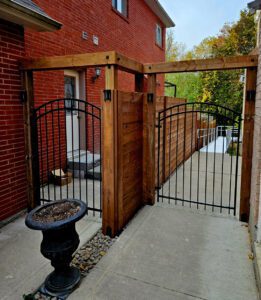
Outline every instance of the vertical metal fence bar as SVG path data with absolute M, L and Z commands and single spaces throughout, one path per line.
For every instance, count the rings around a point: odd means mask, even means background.
M 169 174 L 168 178 L 169 182 L 169 204 L 170 202 L 170 191 L 171 183 L 170 185 L 171 179 L 171 148 L 172 132 L 172 110 L 171 108 L 170 115 L 170 119 L 169 117 L 170 122 L 169 127 Z
M 237 206 L 237 191 L 238 179 L 239 157 L 239 148 L 241 132 L 241 121 L 242 121 L 240 116 L 239 115 L 238 128 L 238 138 L 237 149 L 236 162 L 235 179 L 235 184 L 234 201 L 234 216 L 236 216 Z
M 75 162 L 74 157 L 75 159 L 74 150 L 74 129 L 73 131 L 74 127 L 73 114 L 73 106 L 72 108 L 73 103 L 73 99 L 70 99 L 71 103 L 71 107 L 70 109 L 71 115 L 70 113 L 71 117 L 71 130 L 72 136 L 71 134 L 72 150 L 72 157 L 73 165 L 72 163 L 73 167 L 73 199 L 75 199 Z
M 231 209 L 231 201 L 232 185 L 232 180 L 233 164 L 233 160 L 234 144 L 233 137 L 234 131 L 234 127 L 235 123 L 234 122 L 234 117 L 233 119 L 231 135 L 232 140 L 231 141 L 232 145 L 232 149 L 230 149 L 230 157 L 231 155 L 230 164 L 230 171 L 229 188 L 229 205 L 228 203 L 229 208 L 228 210 L 230 215 Z M 225 148 L 229 149 L 230 145 L 226 145 L 228 146 Z
M 82 165 L 81 160 L 82 162 L 81 155 L 81 130 L 80 113 L 81 109 L 80 105 L 81 105 L 80 101 L 76 101 L 78 102 L 77 106 L 78 112 L 77 119 L 78 117 L 78 145 L 79 167 L 79 199 L 82 200 L 81 186 L 82 178 Z M 83 167 L 83 174 L 85 174 L 85 170 Z
M 184 126 L 183 130 L 184 132 L 183 139 L 184 137 L 183 146 L 183 172 L 182 185 L 182 189 L 183 201 L 182 206 L 184 206 L 185 194 L 185 171 L 186 155 L 186 130 L 187 114 L 187 104 L 185 104 L 184 107 Z
M 214 137 L 215 141 L 214 142 L 214 158 L 213 175 L 213 195 L 212 208 L 212 212 L 214 212 L 215 208 L 215 181 L 216 177 L 215 179 L 216 167 L 216 149 L 217 135 L 217 131 L 216 133 L 217 127 L 217 121 L 215 125 Z M 216 118 L 218 114 L 218 113 L 217 109 L 219 108 L 216 108 Z
M 66 163 L 66 167 L 67 165 L 68 154 L 67 137 L 67 113 L 66 104 L 65 100 L 66 102 L 65 98 L 63 101 L 64 113 L 64 125 L 65 129 L 64 127 L 65 135 L 65 151 Z M 66 195 L 68 199 L 69 197 L 69 187 L 67 182 L 66 187 Z M 67 169 L 66 171 L 68 171 Z
M 95 137 L 94 133 L 95 135 L 94 126 L 94 116 L 93 105 L 92 108 L 92 121 L 91 119 L 92 123 L 92 141 L 93 157 L 93 164 L 92 168 L 93 166 L 92 173 L 92 181 L 93 197 L 93 216 L 95 216 L 95 189 L 94 172 L 95 164 L 94 160 L 95 156 L 94 157 L 95 147 Z
M 200 178 L 200 165 L 201 161 L 200 163 L 201 147 L 201 137 L 200 132 L 199 130 L 198 142 L 199 140 L 198 155 L 198 171 L 197 188 L 197 209 L 199 209 L 199 194 Z M 202 118 L 201 113 L 202 107 L 200 102 L 199 108 L 200 120 L 199 119 L 200 129 L 201 129 Z
M 223 135 L 223 129 L 222 131 L 222 137 L 223 141 L 222 146 L 222 161 L 221 176 L 221 198 L 220 209 L 220 213 L 222 213 L 223 209 L 223 182 L 224 165 L 224 154 L 225 150 L 224 147 L 224 141 L 225 139 Z M 223 118 L 222 116 L 222 123 L 224 123 Z M 226 126 L 223 127 L 226 128 Z M 226 130 L 225 131 L 226 133 Z
M 179 105 L 177 108 L 177 124 L 176 141 L 176 181 L 175 198 L 176 198 L 175 203 L 177 206 L 177 201 L 178 185 L 178 148 L 179 136 L 178 138 L 179 134 Z
M 85 167 L 86 169 L 86 175 L 85 179 L 86 185 L 86 198 L 87 214 L 87 216 L 89 212 L 88 191 L 88 105 L 87 107 L 88 103 L 86 101 L 85 104 L 85 146 L 86 150 L 85 157 L 86 163 Z
M 41 165 L 41 185 L 42 195 L 42 199 L 45 199 L 44 182 L 44 168 L 43 151 L 44 151 L 43 147 L 42 134 L 42 118 L 39 118 L 38 121 L 40 125 L 39 127 L 40 129 L 40 149 Z
M 158 154 L 158 159 L 157 163 L 158 167 L 158 175 L 157 182 L 158 180 L 157 195 L 157 202 L 159 202 L 160 192 L 161 183 L 160 182 L 160 148 L 161 150 L 160 143 L 160 111 L 158 114 L 158 128 L 157 126 L 158 132 L 158 150 L 157 148 Z
M 61 131 L 60 114 L 60 101 L 58 101 L 58 130 L 58 135 L 59 151 L 59 159 L 60 175 L 60 179 L 61 177 L 62 165 L 62 161 L 61 144 Z M 62 193 L 62 185 L 60 182 L 60 199 L 62 199 L 63 198 Z
M 192 198 L 192 180 L 193 164 L 193 145 L 194 129 L 194 102 L 192 105 L 192 113 L 191 117 L 192 121 L 191 121 L 192 123 L 191 128 L 192 126 L 191 137 L 191 149 L 190 153 L 191 157 L 190 168 L 190 194 L 189 199 L 190 203 L 190 207 L 193 205 L 191 204 Z
M 102 142 L 101 137 L 102 139 L 101 134 L 101 111 L 100 109 L 98 110 L 99 114 L 99 119 L 98 123 L 99 127 L 99 145 L 100 161 L 100 174 L 103 174 L 102 173 L 102 164 L 103 160 L 102 156 L 101 145 Z M 102 185 L 101 180 L 102 182 L 102 177 L 100 177 L 99 187 L 100 193 L 100 217 L 102 217 Z M 101 176 L 103 175 L 101 175 L 99 175 Z
M 206 211 L 207 201 L 207 192 L 208 176 L 208 158 L 209 142 L 209 116 L 210 112 L 208 110 L 207 114 L 208 118 L 207 125 L 207 142 L 206 159 L 206 164 L 205 181 L 205 203 L 204 208 Z
M 165 166 L 166 162 L 165 163 L 166 151 L 166 142 L 165 144 L 166 136 L 166 115 L 165 110 L 162 114 L 162 150 L 163 148 L 162 154 L 161 161 L 162 159 L 162 164 L 161 166 L 162 170 L 161 172 L 162 176 L 161 180 L 162 180 L 161 192 L 162 196 L 164 196 L 164 189 L 166 176 L 165 172 L 166 170 Z M 163 197 L 162 198 L 162 203 L 163 201 Z
M 51 176 L 54 178 L 56 177 L 55 172 L 56 168 L 55 157 L 55 139 L 54 122 L 54 115 L 53 106 L 53 102 L 51 102 L 51 119 L 52 135 L 52 157 L 53 161 L 54 175 Z M 54 199 L 55 201 L 56 199 L 56 187 L 55 180 L 53 180 Z
M 48 127 L 47 118 L 48 118 L 46 106 L 45 107 L 45 116 L 44 114 L 45 122 L 45 126 L 46 142 L 46 149 L 47 165 L 47 170 L 46 168 L 47 175 L 48 191 L 48 199 L 50 202 L 50 185 L 49 187 L 50 182 L 48 181 L 50 181 L 49 170 L 49 152 L 48 135 Z

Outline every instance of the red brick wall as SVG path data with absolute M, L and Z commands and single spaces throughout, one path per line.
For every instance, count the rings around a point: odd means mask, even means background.
M 39 33 L 27 29 L 25 34 L 22 27 L 0 20 L 0 84 L 1 88 L 0 99 L 0 221 L 18 212 L 26 206 L 26 179 L 24 143 L 23 114 L 19 96 L 21 89 L 21 80 L 17 61 L 25 56 L 30 57 L 50 56 L 114 50 L 142 62 L 157 62 L 164 61 L 165 55 L 163 50 L 155 44 L 155 27 L 157 22 L 162 25 L 160 21 L 141 0 L 129 0 L 129 16 L 127 20 L 123 18 L 112 9 L 110 0 L 103 1 L 79 0 L 66 1 L 52 0 L 34 0 L 51 16 L 64 24 L 62 30 L 51 33 Z M 35 73 L 34 85 L 36 106 L 56 98 L 64 97 L 64 89 L 63 70 L 54 72 L 43 72 Z M 91 77 L 94 73 L 94 69 L 90 68 L 86 72 L 86 97 L 88 101 L 96 105 L 100 105 L 100 91 L 104 89 L 104 71 L 99 79 L 93 84 Z M 120 78 L 119 89 L 129 91 L 134 89 L 134 76 L 120 72 Z M 159 76 L 160 84 L 158 93 L 163 94 L 163 77 Z M 95 46 L 92 41 L 93 34 L 99 37 L 99 45 Z M 88 35 L 88 40 L 81 39 L 82 31 L 86 31 Z M 94 135 L 99 136 L 98 128 Z
M 165 57 L 164 50 L 157 46 L 155 42 L 155 29 L 156 23 L 162 25 L 160 21 L 143 1 L 139 0 L 129 0 L 129 15 L 127 20 L 123 18 L 112 9 L 111 0 L 103 0 L 97 1 L 87 0 L 83 1 L 75 0 L 70 1 L 48 0 L 36 0 L 35 2 L 47 12 L 51 16 L 63 24 L 62 30 L 51 33 L 38 33 L 28 30 L 25 35 L 26 47 L 26 55 L 30 57 L 49 56 L 115 50 L 130 57 L 142 62 L 157 62 L 164 61 Z M 57 96 L 57 92 L 53 93 L 53 89 L 60 90 L 57 82 L 58 78 L 54 81 L 42 75 L 36 79 L 36 105 L 47 99 L 52 99 Z M 94 85 L 91 81 L 91 76 L 87 76 L 86 81 L 87 94 L 89 95 L 88 101 L 98 104 L 100 103 L 100 92 L 104 87 L 104 76 L 98 79 Z M 124 74 L 120 76 L 120 80 L 119 89 L 127 91 L 133 90 L 134 86 L 133 76 Z M 163 77 L 159 76 L 160 83 L 159 94 L 163 94 Z M 93 35 L 98 36 L 99 40 L 99 46 L 93 44 L 92 39 Z M 88 40 L 81 39 L 82 31 L 88 32 Z M 94 69 L 89 69 L 88 73 L 92 74 Z M 162 35 L 165 36 L 165 29 Z M 63 85 L 62 79 L 60 84 Z M 163 43 L 165 46 L 165 38 Z M 46 87 L 48 82 L 48 90 Z
M 34 1 L 47 12 L 51 16 L 63 24 L 62 30 L 51 33 L 38 33 L 27 29 L 25 35 L 26 56 L 31 57 L 50 56 L 115 50 L 127 56 L 142 62 L 157 62 L 164 61 L 165 57 L 164 49 L 157 46 L 155 42 L 155 34 L 156 22 L 162 26 L 160 21 L 143 1 L 139 0 L 129 0 L 129 15 L 127 20 L 123 18 L 111 8 L 111 1 L 100 0 L 95 2 L 90 0 L 82 1 L 74 0 L 69 2 L 59 1 L 38 0 Z M 54 72 L 42 72 L 36 73 L 34 82 L 35 94 L 35 107 L 56 98 L 60 98 L 64 97 L 64 86 L 63 71 L 58 71 Z M 104 88 L 105 79 L 103 69 L 101 76 L 93 83 L 92 78 L 96 72 L 93 67 L 86 70 L 85 82 L 86 88 L 86 100 L 95 105 L 100 107 L 100 102 L 101 92 Z M 125 91 L 134 91 L 134 76 L 124 72 L 119 72 L 119 89 Z M 94 129 L 95 138 L 94 149 L 92 149 L 92 131 L 88 132 L 88 150 L 97 153 L 100 148 L 99 144 L 100 140 L 100 128 L 96 125 Z M 159 76 L 158 94 L 162 94 L 164 85 L 163 76 Z M 92 39 L 93 35 L 98 36 L 99 40 L 99 46 L 94 45 Z M 82 31 L 86 31 L 89 35 L 87 40 L 82 39 Z M 49 168 L 51 170 L 54 164 L 50 163 Z M 59 139 L 55 136 L 55 143 Z M 165 36 L 165 30 L 163 30 L 163 36 Z M 57 161 L 56 166 L 60 166 Z
M 26 207 L 26 180 L 24 143 L 23 110 L 19 97 L 21 88 L 21 80 L 18 65 L 18 60 L 24 56 L 24 49 L 23 28 L 14 24 L 0 20 L 0 221 L 18 212 L 22 209 Z

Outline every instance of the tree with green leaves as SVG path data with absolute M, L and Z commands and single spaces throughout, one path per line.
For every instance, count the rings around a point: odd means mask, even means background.
M 201 72 L 197 74 L 173 74 L 167 76 L 168 81 L 174 82 L 177 86 L 177 96 L 186 98 L 190 101 L 198 101 L 215 103 L 221 105 L 226 106 L 234 110 L 239 112 L 242 110 L 243 96 L 243 84 L 240 80 L 240 76 L 245 71 L 241 70 L 234 70 L 232 71 L 223 71 Z M 245 55 L 251 52 L 256 47 L 256 24 L 254 16 L 247 9 L 240 12 L 240 19 L 235 23 L 229 24 L 225 24 L 218 35 L 213 37 L 209 37 L 205 39 L 191 51 L 182 54 L 181 58 L 184 59 L 209 58 L 229 56 L 240 55 Z M 173 41 L 172 43 L 178 48 L 179 46 Z M 182 52 L 178 50 L 177 53 Z M 168 59 L 172 56 L 166 57 Z

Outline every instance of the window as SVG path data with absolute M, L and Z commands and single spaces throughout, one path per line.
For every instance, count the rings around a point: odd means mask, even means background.
M 67 98 L 65 101 L 65 106 L 68 114 L 70 111 L 74 111 L 76 108 L 76 102 L 73 100 L 68 100 L 70 99 L 74 99 L 76 96 L 76 77 L 66 76 L 65 75 L 64 80 L 65 98 Z
M 161 47 L 163 46 L 162 39 L 162 29 L 157 23 L 156 26 L 156 44 Z
M 127 1 L 129 0 L 112 0 L 112 4 L 113 8 L 117 10 L 119 12 L 126 17 L 127 17 Z

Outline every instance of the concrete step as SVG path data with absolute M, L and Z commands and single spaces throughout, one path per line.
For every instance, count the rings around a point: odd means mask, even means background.
M 77 170 L 78 171 L 84 171 L 84 173 L 88 172 L 86 171 L 100 165 L 101 163 L 101 159 L 100 154 L 85 153 L 87 152 L 83 153 L 80 156 L 76 157 L 75 156 L 73 157 L 68 158 L 68 168 L 73 171 Z
M 101 171 L 101 167 L 99 166 L 96 167 L 91 169 L 90 168 L 87 172 L 87 177 L 88 179 L 92 179 L 101 181 L 102 179 Z

